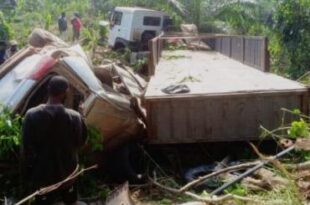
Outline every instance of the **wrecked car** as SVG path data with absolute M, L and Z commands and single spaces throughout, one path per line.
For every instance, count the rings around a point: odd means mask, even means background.
M 8 108 L 14 113 L 24 115 L 28 109 L 38 105 L 47 101 L 47 84 L 50 78 L 55 75 L 61 75 L 65 77 L 69 80 L 70 84 L 68 95 L 65 101 L 65 106 L 81 112 L 85 118 L 87 124 L 96 128 L 101 132 L 105 149 L 112 148 L 117 145 L 134 139 L 138 136 L 143 124 L 131 106 L 130 98 L 125 95 L 115 91 L 114 89 L 103 83 L 97 78 L 92 70 L 92 66 L 90 62 L 80 46 L 76 45 L 69 47 L 66 43 L 49 33 L 37 28 L 30 37 L 30 46 L 21 50 L 0 67 L 0 101 L 3 106 Z

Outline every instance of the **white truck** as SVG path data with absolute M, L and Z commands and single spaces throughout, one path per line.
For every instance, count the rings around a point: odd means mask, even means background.
M 116 7 L 112 13 L 110 20 L 110 29 L 108 43 L 110 47 L 116 50 L 125 49 L 123 48 L 127 47 L 134 51 L 142 50 L 146 50 L 148 41 L 157 35 L 172 23 L 171 18 L 165 13 L 161 11 L 157 11 L 143 8 L 135 7 Z

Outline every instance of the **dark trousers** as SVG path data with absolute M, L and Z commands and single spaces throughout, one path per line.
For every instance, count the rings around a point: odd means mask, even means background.
M 68 187 L 69 188 L 58 189 L 52 192 L 45 194 L 47 195 L 37 196 L 35 199 L 35 205 L 50 205 L 57 202 L 61 201 L 65 203 L 66 205 L 70 205 L 77 201 L 78 195 L 76 182 L 74 184 Z
M 75 29 L 73 29 L 73 40 L 72 38 L 73 41 L 78 40 L 79 40 L 80 35 L 80 31 L 79 31 Z

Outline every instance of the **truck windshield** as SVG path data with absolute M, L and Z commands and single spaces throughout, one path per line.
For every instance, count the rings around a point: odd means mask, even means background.
M 115 11 L 113 14 L 112 19 L 112 23 L 115 25 L 121 25 L 123 13 L 121 12 Z

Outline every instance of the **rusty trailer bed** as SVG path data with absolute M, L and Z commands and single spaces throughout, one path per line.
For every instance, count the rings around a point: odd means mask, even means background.
M 217 52 L 207 51 L 176 50 L 178 51 L 164 51 L 155 69 L 155 75 L 151 77 L 144 98 L 147 117 L 148 136 L 150 143 L 168 144 L 173 143 L 190 143 L 224 141 L 240 141 L 257 140 L 261 132 L 259 128 L 261 125 L 269 129 L 274 129 L 280 125 L 282 118 L 281 108 L 294 109 L 299 109 L 306 113 L 308 112 L 308 89 L 300 83 L 270 73 L 266 73 L 225 56 Z M 161 89 L 174 84 L 185 84 L 190 89 L 190 93 L 176 94 L 165 94 Z M 290 115 L 285 119 L 290 121 Z

